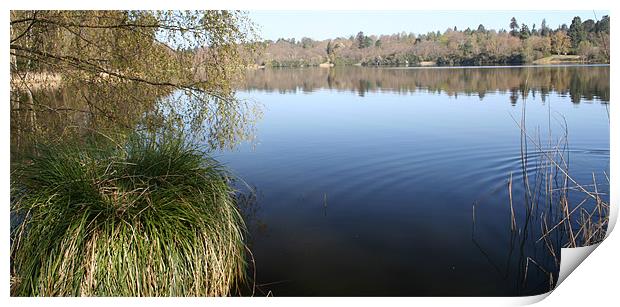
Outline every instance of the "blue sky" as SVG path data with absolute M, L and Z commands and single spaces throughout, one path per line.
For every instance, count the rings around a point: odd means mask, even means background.
M 544 17 L 549 27 L 554 28 L 563 23 L 569 25 L 574 16 L 580 16 L 582 20 L 591 19 L 595 20 L 595 12 L 598 19 L 610 12 L 598 10 L 596 11 L 250 11 L 249 16 L 258 25 L 262 39 L 292 38 L 309 37 L 315 39 L 323 39 L 339 37 L 347 37 L 361 31 L 367 34 L 390 34 L 403 32 L 424 33 L 438 30 L 442 32 L 448 28 L 464 29 L 468 27 L 475 29 L 482 23 L 487 29 L 507 29 L 511 18 L 515 16 L 519 24 L 526 23 L 530 28 L 534 22 L 538 29 Z

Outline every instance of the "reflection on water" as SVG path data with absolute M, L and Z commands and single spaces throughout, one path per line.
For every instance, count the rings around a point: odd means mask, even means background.
M 533 147 L 527 150 L 530 161 L 522 172 L 520 131 L 511 116 L 518 118 L 524 105 L 527 115 L 526 129 L 544 144 L 561 136 L 564 119 L 570 131 L 567 150 L 571 174 L 578 182 L 591 183 L 593 171 L 599 179 L 609 170 L 609 125 L 607 109 L 609 97 L 609 66 L 553 67 L 404 69 L 349 67 L 330 69 L 291 69 L 250 71 L 240 96 L 261 102 L 264 106 L 264 116 L 257 126 L 254 144 L 241 143 L 236 149 L 217 151 L 215 156 L 258 191 L 253 220 L 260 220 L 260 227 L 250 226 L 250 243 L 256 266 L 257 293 L 270 293 L 277 296 L 384 295 L 424 296 L 433 295 L 530 295 L 546 292 L 557 277 L 555 259 L 536 243 L 542 224 L 527 217 L 542 213 L 516 204 L 526 202 L 527 188 L 516 183 L 528 176 L 532 182 L 540 183 L 540 155 Z M 511 172 L 515 183 L 512 187 L 515 219 L 521 232 L 511 231 L 508 182 Z M 559 250 L 563 238 L 554 237 L 549 243 Z M 472 207 L 476 207 L 474 232 L 472 228 Z M 601 197 L 607 198 L 605 187 L 600 186 Z
M 521 93 L 525 90 L 540 94 L 544 99 L 551 91 L 570 96 L 573 103 L 579 103 L 582 99 L 587 101 L 598 99 L 605 102 L 609 102 L 609 66 L 565 66 L 535 67 L 469 67 L 455 68 L 451 67 L 439 68 L 379 68 L 357 67 L 340 67 L 329 69 L 302 68 L 298 69 L 267 69 L 248 72 L 246 82 L 243 88 L 247 90 L 276 91 L 281 93 L 310 92 L 320 89 L 328 89 L 354 91 L 363 96 L 368 92 L 387 91 L 399 93 L 412 93 L 418 91 L 424 91 L 430 93 L 445 93 L 451 96 L 464 95 L 478 95 L 482 100 L 487 93 L 494 92 L 510 93 L 511 102 L 515 103 Z
M 21 153 L 38 140 L 61 138 L 72 136 L 84 136 L 95 131 L 106 133 L 126 133 L 132 131 L 184 131 L 189 137 L 208 145 L 208 149 L 231 148 L 241 141 L 251 140 L 254 132 L 254 125 L 261 115 L 260 105 L 249 100 L 212 97 L 205 93 L 190 90 L 173 92 L 165 87 L 160 88 L 130 83 L 107 88 L 99 86 L 87 86 L 81 83 L 56 88 L 41 88 L 30 94 L 24 90 L 11 91 L 11 130 L 12 152 Z

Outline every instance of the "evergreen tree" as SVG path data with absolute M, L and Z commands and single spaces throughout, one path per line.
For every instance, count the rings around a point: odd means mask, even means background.
M 311 48 L 313 46 L 314 42 L 312 39 L 305 37 L 303 37 L 300 42 L 302 46 L 302 48 L 307 49 L 307 48 Z
M 547 20 L 543 19 L 541 24 L 540 35 L 543 36 L 548 36 L 550 33 L 549 28 L 547 26 L 546 21 Z
M 356 38 L 355 38 L 358 44 L 358 48 L 360 49 L 364 48 L 364 34 L 361 30 L 356 36 Z
M 583 28 L 586 33 L 591 33 L 596 31 L 596 23 L 591 19 L 586 19 L 582 24 Z
M 572 22 L 568 31 L 568 36 L 569 36 L 571 40 L 571 44 L 573 49 L 576 50 L 581 42 L 585 39 L 586 34 L 583 27 L 580 17 L 577 16 L 573 18 Z
M 519 33 L 519 26 L 515 17 L 512 17 L 511 19 L 510 26 L 511 32 L 510 32 L 512 36 L 517 36 Z
M 359 49 L 367 48 L 373 45 L 373 41 L 372 38 L 369 37 L 364 35 L 364 34 L 361 30 L 356 36 L 355 41 L 356 39 L 357 44 Z
M 519 37 L 523 40 L 529 38 L 531 33 L 530 32 L 529 28 L 526 24 L 522 24 L 521 29 L 519 35 Z
M 609 35 L 610 27 L 610 20 L 608 15 L 604 15 L 601 20 L 597 22 L 595 27 L 597 32 L 601 32 L 608 33 Z
M 363 44 L 362 48 L 367 48 L 373 46 L 373 42 L 372 38 L 368 36 L 364 36 Z

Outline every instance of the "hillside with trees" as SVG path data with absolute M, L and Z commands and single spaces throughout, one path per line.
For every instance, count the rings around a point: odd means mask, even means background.
M 471 65 L 494 64 L 517 64 L 528 63 L 550 56 L 558 56 L 575 55 L 568 58 L 591 63 L 609 63 L 610 58 L 609 47 L 610 19 L 607 15 L 598 20 L 588 19 L 584 21 L 579 17 L 574 17 L 569 25 L 563 24 L 555 29 L 550 28 L 544 18 L 540 24 L 521 24 L 513 17 L 509 23 L 509 30 L 499 30 L 487 29 L 482 23 L 475 29 L 468 28 L 463 30 L 450 28 L 441 33 L 440 31 L 417 34 L 404 32 L 390 35 L 370 35 L 360 32 L 347 38 L 338 38 L 319 41 L 304 37 L 300 40 L 281 38 L 275 41 L 267 40 L 262 42 L 263 52 L 254 60 L 257 65 L 270 67 L 315 66 L 325 63 L 337 65 L 403 65 L 407 66 L 426 65 Z

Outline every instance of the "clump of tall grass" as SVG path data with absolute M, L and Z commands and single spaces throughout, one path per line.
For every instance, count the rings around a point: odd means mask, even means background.
M 244 223 L 237 209 L 228 174 L 223 166 L 180 138 L 132 136 L 119 145 L 50 144 L 39 146 L 28 162 L 14 168 L 12 182 L 12 214 L 19 222 L 12 226 L 11 261 L 11 294 L 15 296 L 224 296 L 233 294 L 245 277 Z

